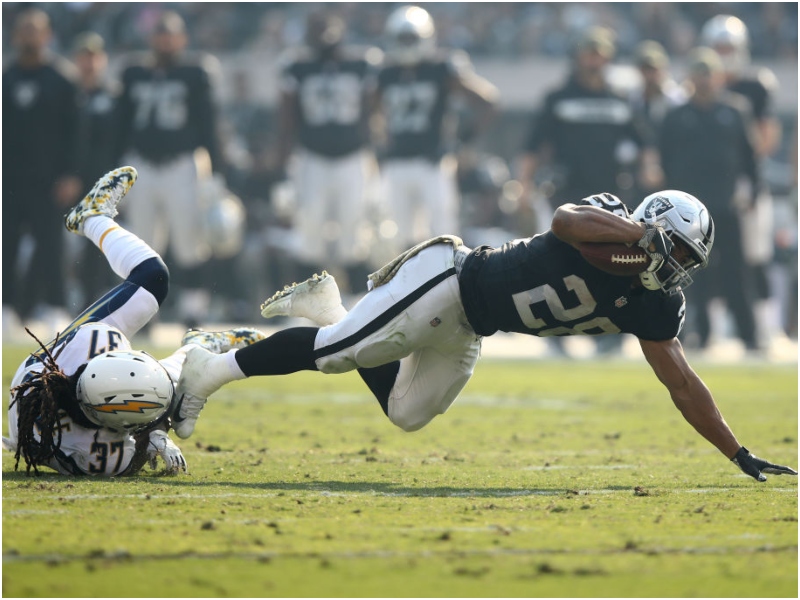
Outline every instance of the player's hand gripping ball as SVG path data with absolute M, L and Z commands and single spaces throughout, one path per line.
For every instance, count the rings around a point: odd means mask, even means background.
M 643 249 L 635 245 L 629 246 L 623 243 L 589 242 L 584 242 L 579 245 L 579 250 L 584 259 L 593 266 L 609 274 L 619 276 L 633 276 L 645 271 L 650 264 L 651 259 Z

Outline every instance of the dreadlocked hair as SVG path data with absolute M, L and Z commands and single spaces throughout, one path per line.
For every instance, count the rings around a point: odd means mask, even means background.
M 77 403 L 76 388 L 77 380 L 84 369 L 81 369 L 72 376 L 68 376 L 57 366 L 56 359 L 65 346 L 63 344 L 54 357 L 51 352 L 30 330 L 25 328 L 29 335 L 34 338 L 42 351 L 32 355 L 43 364 L 42 372 L 31 372 L 24 382 L 10 390 L 13 396 L 10 407 L 17 403 L 18 419 L 18 437 L 15 458 L 15 471 L 22 457 L 26 464 L 26 473 L 30 475 L 31 469 L 38 475 L 37 465 L 45 465 L 53 457 L 60 447 L 62 439 L 62 433 L 59 425 L 60 411 L 68 405 Z M 52 346 L 57 347 L 59 339 L 58 334 Z M 39 440 L 36 439 L 35 432 L 39 432 Z

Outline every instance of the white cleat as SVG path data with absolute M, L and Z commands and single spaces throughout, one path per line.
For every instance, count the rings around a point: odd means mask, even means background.
M 261 306 L 261 316 L 268 319 L 277 316 L 300 317 L 306 318 L 321 326 L 327 326 L 338 322 L 348 313 L 342 304 L 340 292 L 334 278 L 324 270 L 321 275 L 315 274 L 310 278 L 300 283 L 294 283 L 266 300 Z
M 82 236 L 85 220 L 92 216 L 104 215 L 113 218 L 118 214 L 117 206 L 121 199 L 126 195 L 138 178 L 138 171 L 132 166 L 123 166 L 107 173 L 97 181 L 90 191 L 65 217 L 66 229 Z
M 230 350 L 243 348 L 266 338 L 265 333 L 253 328 L 236 328 L 234 329 L 218 332 L 209 332 L 198 330 L 190 330 L 185 333 L 182 340 L 181 345 L 194 344 L 202 347 L 216 354 L 221 354 Z
M 225 381 L 219 382 L 219 377 L 214 377 L 209 364 L 218 355 L 200 346 L 188 350 L 184 361 L 176 392 L 178 400 L 177 405 L 171 417 L 173 429 L 180 438 L 186 439 L 193 433 L 197 419 L 209 396 L 223 385 Z

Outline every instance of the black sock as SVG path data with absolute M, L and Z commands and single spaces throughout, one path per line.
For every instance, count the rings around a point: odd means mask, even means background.
M 388 417 L 388 407 L 389 395 L 395 383 L 400 367 L 400 361 L 396 361 L 372 368 L 362 368 L 358 369 L 358 373 L 376 397 L 384 412 Z
M 235 357 L 238 364 L 243 373 L 248 376 L 288 374 L 303 370 L 317 370 L 314 357 L 314 341 L 319 328 L 307 327 L 297 327 L 280 331 L 265 339 L 237 351 Z

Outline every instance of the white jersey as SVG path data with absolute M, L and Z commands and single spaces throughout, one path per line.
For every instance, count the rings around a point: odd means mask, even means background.
M 82 427 L 63 411 L 58 424 L 62 436 L 60 448 L 47 466 L 63 474 L 113 476 L 123 473 L 130 464 L 135 452 L 135 440 L 131 434 L 103 428 L 98 429 Z M 56 361 L 60 369 L 69 376 L 94 357 L 109 351 L 128 351 L 132 349 L 129 339 L 118 329 L 103 322 L 95 322 L 80 326 L 72 332 L 51 351 L 54 356 L 60 351 Z M 11 389 L 23 382 L 31 373 L 42 372 L 42 362 L 30 356 L 18 369 L 11 383 Z M 177 385 L 184 354 L 183 349 L 161 362 Z M 17 446 L 18 421 L 17 405 L 13 404 L 8 411 L 9 438 L 13 448 Z

